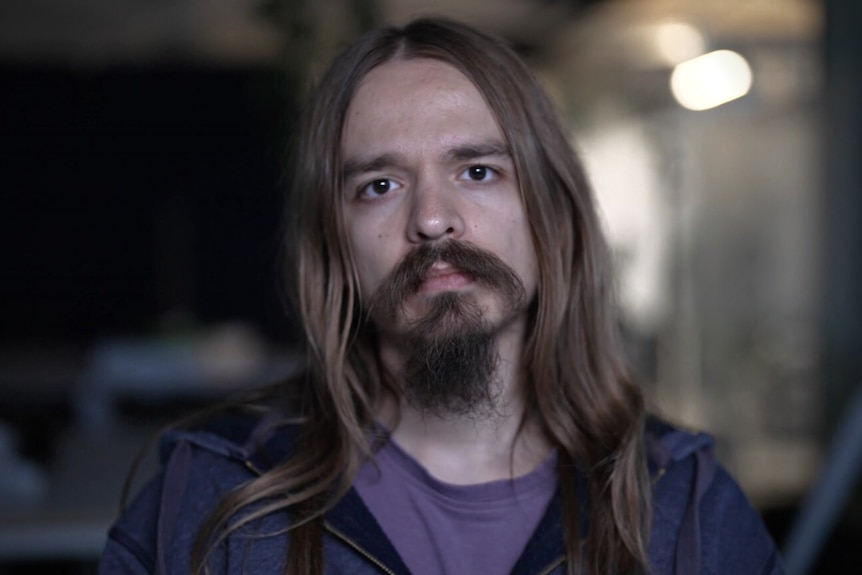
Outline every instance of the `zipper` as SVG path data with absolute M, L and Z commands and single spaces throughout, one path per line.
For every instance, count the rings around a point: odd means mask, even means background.
M 330 525 L 328 522 L 324 522 L 325 529 L 346 543 L 356 551 L 376 566 L 387 575 L 396 575 L 395 572 L 387 567 L 380 561 L 362 548 L 361 546 L 346 535 Z
M 356 551 L 371 562 L 388 575 L 395 575 L 395 573 L 373 556 L 364 550 L 361 546 L 344 534 L 330 525 L 327 521 L 324 527 L 334 535 L 341 539 Z M 560 556 L 547 567 L 538 575 L 548 575 L 565 561 L 565 556 Z
M 385 566 L 383 563 L 363 549 L 361 546 L 346 535 L 330 525 L 328 522 L 324 521 L 324 528 L 331 533 L 342 540 L 361 555 L 376 566 L 387 575 L 396 575 L 394 571 Z M 249 460 L 244 460 L 244 466 L 254 473 L 259 476 L 263 475 L 263 472 Z
M 251 462 L 251 460 L 244 460 L 244 466 L 258 476 L 262 476 L 263 475 L 263 471 L 259 469 L 256 465 Z
M 565 561 L 565 556 L 561 556 L 553 562 L 544 570 L 539 573 L 539 575 L 548 575 Z

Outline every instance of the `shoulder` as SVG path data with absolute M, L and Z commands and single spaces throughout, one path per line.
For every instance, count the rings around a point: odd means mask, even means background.
M 179 572 L 188 572 L 188 553 L 170 554 L 171 549 L 191 550 L 198 531 L 222 499 L 239 486 L 251 480 L 286 457 L 297 431 L 293 426 L 280 425 L 271 417 L 246 416 L 218 417 L 195 429 L 177 429 L 166 432 L 160 439 L 161 468 L 157 475 L 149 480 L 123 512 L 110 530 L 101 565 L 101 573 L 115 572 L 150 573 L 162 572 L 156 566 L 169 555 L 185 556 L 186 565 L 180 566 Z M 121 571 L 111 566 L 124 565 Z
M 703 573 L 778 574 L 783 572 L 777 550 L 759 515 L 734 479 L 714 458 L 712 437 L 702 433 L 690 433 L 656 420 L 651 420 L 646 427 L 646 445 L 652 478 L 653 510 L 653 524 L 650 554 L 658 573 Z
M 749 501 L 736 482 L 723 467 L 719 467 L 709 488 L 704 495 L 701 505 L 700 521 L 705 573 L 755 573 L 772 574 L 783 573 L 783 567 L 776 547 L 759 514 Z

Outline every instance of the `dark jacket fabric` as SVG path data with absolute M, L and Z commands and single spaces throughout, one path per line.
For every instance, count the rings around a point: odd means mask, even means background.
M 111 529 L 100 567 L 100 574 L 190 574 L 191 551 L 197 532 L 220 500 L 232 490 L 288 457 L 297 430 L 283 427 L 278 433 L 262 436 L 269 427 L 245 418 L 224 420 L 203 430 L 169 432 L 161 442 L 163 469 L 159 475 L 147 484 Z M 733 479 L 712 457 L 712 439 L 703 434 L 691 435 L 653 419 L 648 423 L 646 433 L 650 473 L 653 479 L 652 529 L 649 550 L 653 575 L 739 574 L 782 575 L 783 568 L 775 546 L 758 515 Z M 351 489 L 325 516 L 324 553 L 326 575 L 352 575 L 409 574 L 408 569 L 358 495 Z M 229 537 L 210 557 L 211 574 L 282 575 L 288 550 L 288 513 L 279 511 L 262 517 Z M 516 575 L 540 574 L 564 575 L 566 567 L 560 501 L 557 493 L 511 574 Z

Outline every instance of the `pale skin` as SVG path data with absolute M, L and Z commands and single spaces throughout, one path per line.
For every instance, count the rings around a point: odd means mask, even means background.
M 538 275 L 535 252 L 515 169 L 503 134 L 491 109 L 469 79 L 451 65 L 431 59 L 394 60 L 372 70 L 362 81 L 350 105 L 344 127 L 342 152 L 345 163 L 344 211 L 348 237 L 362 293 L 366 299 L 412 248 L 424 242 L 466 241 L 493 253 L 514 269 L 525 286 L 529 302 L 536 294 Z M 478 420 L 476 416 L 438 418 L 419 413 L 404 401 L 387 395 L 378 407 L 378 419 L 393 428 L 393 438 L 437 478 L 453 484 L 474 484 L 522 475 L 532 470 L 548 455 L 550 446 L 537 425 L 528 419 L 520 435 L 517 431 L 525 415 L 521 391 L 524 385 L 522 358 L 526 326 L 526 311 L 508 309 L 497 292 L 479 284 L 449 264 L 439 261 L 428 274 L 418 293 L 404 304 L 404 317 L 381 328 L 379 354 L 385 370 L 397 375 L 404 358 L 401 342 L 405 319 L 423 315 L 427 299 L 443 292 L 473 292 L 486 319 L 497 329 L 498 363 L 495 380 L 501 386 L 497 414 Z

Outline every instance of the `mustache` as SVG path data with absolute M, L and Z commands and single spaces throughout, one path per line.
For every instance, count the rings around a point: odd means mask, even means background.
M 449 241 L 438 244 L 422 244 L 411 250 L 384 280 L 374 293 L 368 310 L 375 310 L 387 317 L 394 317 L 402 303 L 419 290 L 428 272 L 435 263 L 444 262 L 456 268 L 458 272 L 468 275 L 472 280 L 498 291 L 514 305 L 520 305 L 525 296 L 525 289 L 521 280 L 514 269 L 494 254 L 468 242 Z

